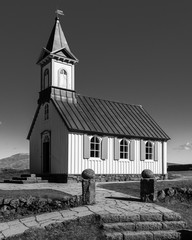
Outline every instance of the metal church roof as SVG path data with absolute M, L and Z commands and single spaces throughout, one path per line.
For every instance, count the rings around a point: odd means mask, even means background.
M 133 105 L 105 100 L 88 97 L 77 95 L 77 103 L 69 103 L 66 101 L 59 100 L 53 97 L 52 100 L 54 104 L 61 116 L 67 127 L 69 131 L 80 132 L 84 132 L 94 134 L 110 135 L 124 137 L 136 138 L 169 140 L 169 137 L 151 117 L 140 105 Z

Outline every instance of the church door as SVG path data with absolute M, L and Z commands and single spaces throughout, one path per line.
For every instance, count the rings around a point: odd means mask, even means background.
M 50 148 L 50 133 L 48 132 L 44 132 L 42 138 L 42 167 L 43 173 L 50 173 L 50 155 L 51 157 Z

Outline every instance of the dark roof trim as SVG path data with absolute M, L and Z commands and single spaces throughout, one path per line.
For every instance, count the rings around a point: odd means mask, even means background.
M 169 138 L 170 139 L 164 138 L 154 138 L 150 137 L 138 136 L 140 137 L 136 136 L 128 135 L 114 134 L 108 133 L 106 134 L 102 132 L 87 131 L 83 130 L 77 130 L 69 129 L 69 132 L 72 133 L 78 133 L 90 135 L 106 136 L 115 137 L 121 138 L 136 139 L 148 140 L 155 141 L 166 141 L 166 142 L 171 139 Z
M 39 104 L 37 108 L 32 122 L 29 132 L 27 136 L 28 141 L 29 140 L 34 126 L 39 112 L 40 108 L 41 105 Z
M 56 109 L 64 123 L 67 129 L 69 130 L 68 125 L 63 117 L 63 116 L 59 107 L 57 106 L 56 105 L 55 101 L 52 99 L 50 99 Z

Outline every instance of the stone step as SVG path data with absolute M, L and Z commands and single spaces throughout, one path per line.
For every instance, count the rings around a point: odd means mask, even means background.
M 40 177 L 27 177 L 27 180 L 42 180 L 42 178 Z
M 172 221 L 180 221 L 181 219 L 181 215 L 177 213 L 172 211 L 167 211 L 169 212 L 155 213 L 147 213 L 133 214 L 135 213 L 127 214 L 117 214 L 113 213 L 109 214 L 100 214 L 100 217 L 101 223 L 109 223 L 128 222 L 153 222 Z
M 21 174 L 21 177 L 36 177 L 36 174 Z
M 12 180 L 40 180 L 43 178 L 39 177 L 33 177 L 29 176 L 31 177 L 12 177 Z
M 104 233 L 104 239 L 107 240 L 169 240 L 180 240 L 181 238 L 180 233 L 175 231 L 169 230 L 165 231 L 140 231 L 136 232 L 132 231 L 116 232 L 111 233 L 107 232 Z
M 114 232 L 131 231 L 149 231 L 168 230 L 181 230 L 186 228 L 186 223 L 183 221 L 165 221 L 163 222 L 128 222 L 110 223 L 104 223 L 102 226 L 103 229 L 108 232 Z

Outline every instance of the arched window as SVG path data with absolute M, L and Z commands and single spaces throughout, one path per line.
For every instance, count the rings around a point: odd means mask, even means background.
M 45 133 L 43 136 L 43 143 L 50 142 L 50 137 L 48 133 Z
M 49 118 L 49 105 L 47 103 L 44 108 L 44 120 L 50 119 Z
M 67 76 L 67 72 L 63 69 L 59 69 L 58 80 L 58 86 L 62 88 L 67 88 L 67 79 L 68 81 Z
M 123 159 L 128 159 L 129 153 L 129 148 L 128 150 L 129 144 L 127 141 L 128 140 L 122 139 L 120 142 L 120 158 Z
M 49 69 L 46 69 L 44 72 L 44 88 L 45 90 L 48 86 L 49 88 Z
M 90 156 L 93 157 L 99 158 L 100 156 L 100 141 L 98 137 L 94 136 L 93 136 L 90 141 Z
M 145 151 L 146 149 L 145 154 L 145 158 L 148 159 L 153 159 L 153 151 L 154 153 L 153 148 L 153 143 L 149 141 L 147 141 L 145 145 Z

